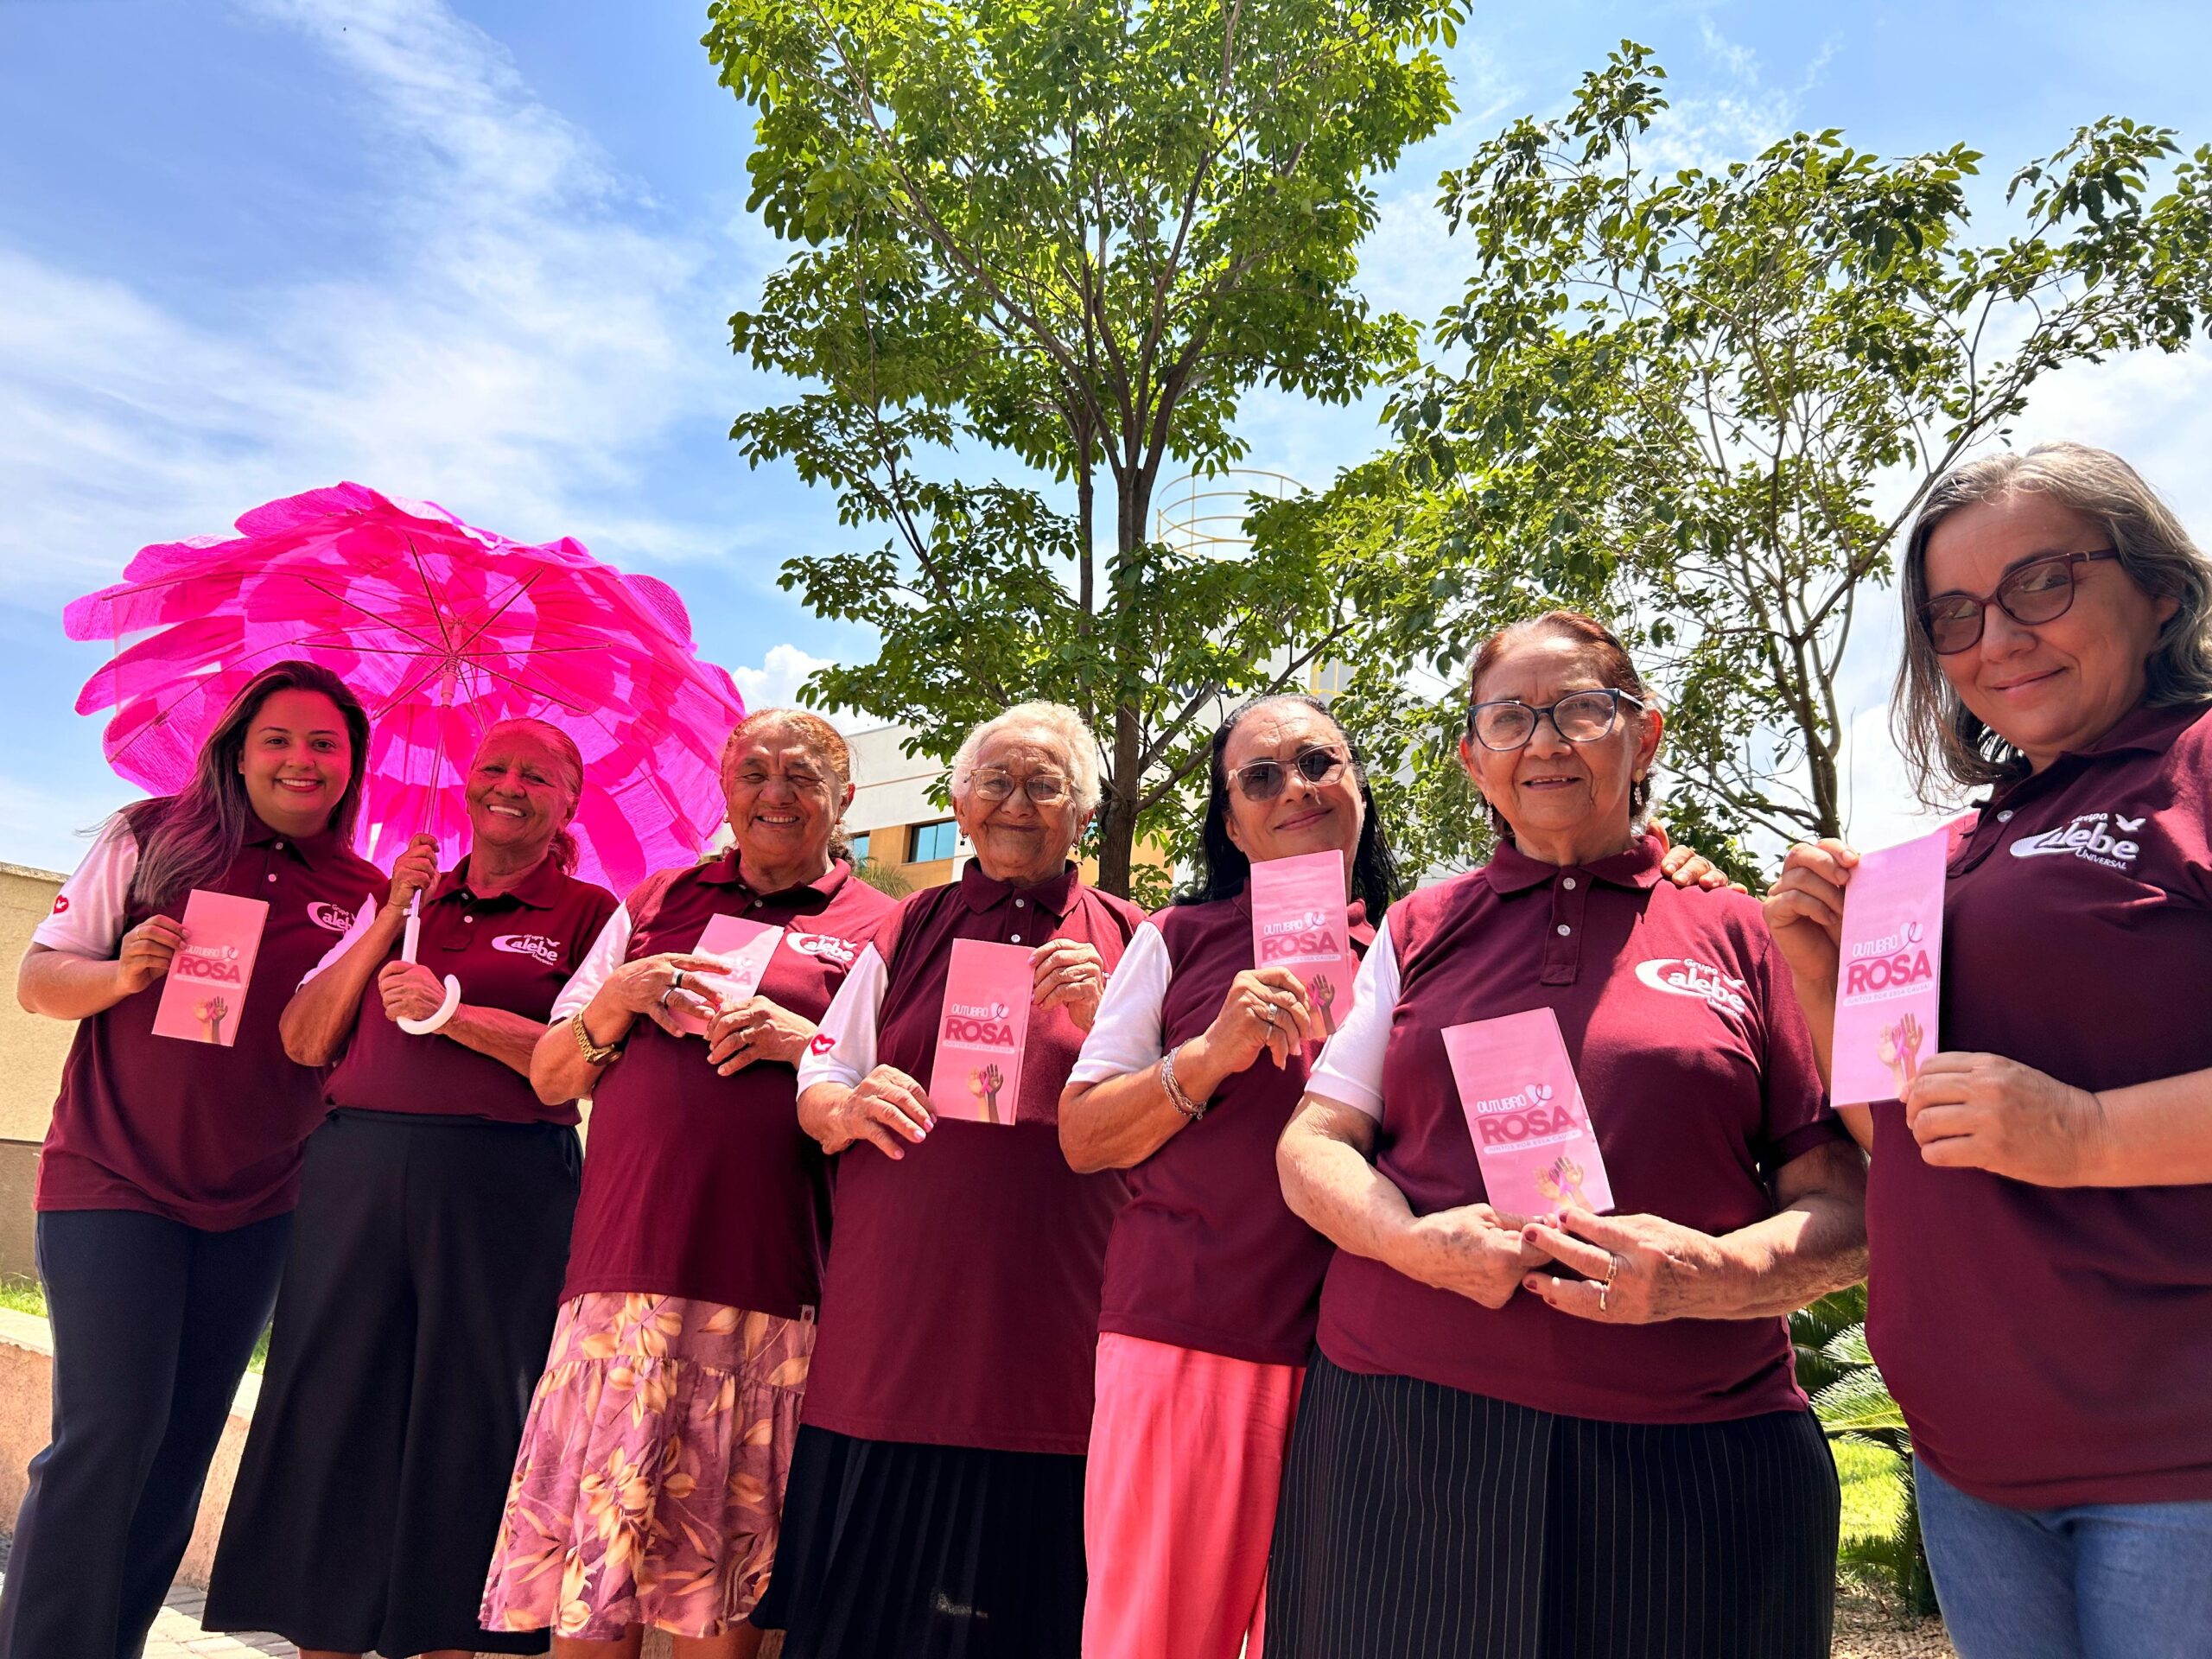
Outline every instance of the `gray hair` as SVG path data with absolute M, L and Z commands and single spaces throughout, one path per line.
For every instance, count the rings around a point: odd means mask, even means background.
M 2146 664 L 2146 701 L 2154 705 L 2184 705 L 2212 700 L 2212 565 L 2173 512 L 2133 467 L 2111 452 L 2074 442 L 2053 442 L 1986 456 L 1955 467 L 1933 485 L 1907 537 L 1900 589 L 1904 607 L 1905 645 L 1893 696 L 1891 726 L 1919 797 L 1927 805 L 1944 805 L 1952 790 L 2009 781 L 2028 770 L 2024 755 L 1969 711 L 1945 678 L 1920 616 L 1928 597 L 1924 554 L 1932 534 L 1943 521 L 1967 506 L 2035 491 L 2099 525 L 2117 553 L 2120 567 L 2146 595 L 2175 599 L 2177 609 L 2162 627 Z
M 1038 734 L 1064 753 L 1073 802 L 1079 817 L 1095 810 L 1100 799 L 1099 749 L 1096 737 L 1077 711 L 1063 703 L 1035 701 L 1016 704 L 972 728 L 961 745 L 951 765 L 950 793 L 957 798 L 967 794 L 976 760 L 986 742 L 1004 733 L 1019 730 Z

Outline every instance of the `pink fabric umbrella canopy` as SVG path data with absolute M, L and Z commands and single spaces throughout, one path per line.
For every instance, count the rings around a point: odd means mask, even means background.
M 236 538 L 200 538 L 143 548 L 117 585 L 73 601 L 64 614 L 71 639 L 113 641 L 118 652 L 82 689 L 77 711 L 116 710 L 104 734 L 105 753 L 118 774 L 156 793 L 175 792 L 188 780 L 200 745 L 236 690 L 257 672 L 286 658 L 313 659 L 342 676 L 366 705 L 373 727 L 359 836 L 363 852 L 387 863 L 409 836 L 428 829 L 448 868 L 467 844 L 463 773 L 484 732 L 503 718 L 541 717 L 567 730 L 584 755 L 587 782 L 575 823 L 582 874 L 624 893 L 652 869 L 690 861 L 714 836 L 725 814 L 717 768 L 721 744 L 744 705 L 728 672 L 697 658 L 687 608 L 668 584 L 602 564 L 571 538 L 528 546 L 465 524 L 442 508 L 346 483 L 270 502 L 240 517 Z

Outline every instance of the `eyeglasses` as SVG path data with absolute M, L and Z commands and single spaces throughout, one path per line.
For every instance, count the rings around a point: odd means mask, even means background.
M 1611 734 L 1618 721 L 1619 702 L 1627 702 L 1640 710 L 1647 706 L 1643 700 L 1614 687 L 1572 693 L 1543 708 L 1532 707 L 1516 700 L 1497 700 L 1474 703 L 1469 712 L 1469 728 L 1478 742 L 1491 751 L 1508 752 L 1522 748 L 1533 739 L 1540 719 L 1548 717 L 1562 740 L 1579 744 L 1596 741 Z
M 1301 752 L 1288 766 L 1274 760 L 1259 760 L 1227 772 L 1227 778 L 1249 803 L 1262 803 L 1277 798 L 1285 788 L 1293 770 L 1310 785 L 1319 789 L 1337 781 L 1350 764 L 1349 756 L 1341 750 L 1317 746 Z
M 1066 803 L 1072 796 L 1068 779 L 1053 774 L 1038 773 L 1018 782 L 1003 772 L 979 772 L 972 776 L 969 787 L 973 796 L 988 804 L 1000 804 L 1010 799 L 1018 788 L 1031 803 L 1040 807 L 1054 807 Z
M 2066 613 L 2073 603 L 2077 582 L 2075 567 L 2092 562 L 2118 558 L 2117 550 L 2107 549 L 2048 556 L 2026 562 L 2008 571 L 1991 594 L 1980 596 L 1961 590 L 1937 594 L 1920 606 L 1920 619 L 1932 648 L 1939 655 L 1953 655 L 1973 648 L 1983 635 L 1987 607 L 1994 602 L 2017 624 L 2032 626 L 2051 621 Z

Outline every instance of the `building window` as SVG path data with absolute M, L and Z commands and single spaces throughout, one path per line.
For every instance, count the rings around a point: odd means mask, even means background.
M 850 861 L 856 867 L 869 858 L 870 835 L 868 831 L 850 836 Z
M 955 852 L 957 839 L 957 825 L 951 819 L 914 826 L 912 832 L 912 850 L 909 861 L 918 863 L 951 858 Z

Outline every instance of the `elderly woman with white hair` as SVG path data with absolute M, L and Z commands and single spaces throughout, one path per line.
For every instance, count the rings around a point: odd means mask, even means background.
M 786 1630 L 786 1659 L 1051 1659 L 1078 1654 L 1084 1592 L 1084 1488 L 1105 1242 L 1126 1190 L 1119 1173 L 1075 1173 L 1058 1149 L 1058 1099 L 1140 911 L 1083 884 L 1070 857 L 1099 797 L 1096 741 L 1071 709 L 1038 702 L 1016 706 L 971 732 L 952 766 L 951 804 L 976 856 L 955 884 L 913 894 L 891 914 L 844 982 L 799 1069 L 798 1118 L 836 1161 L 835 1217 L 821 1315 L 774 1573 L 754 1622 Z M 957 944 L 972 940 L 1027 950 L 1027 1037 L 1007 1065 L 1011 1112 L 929 1092 Z

